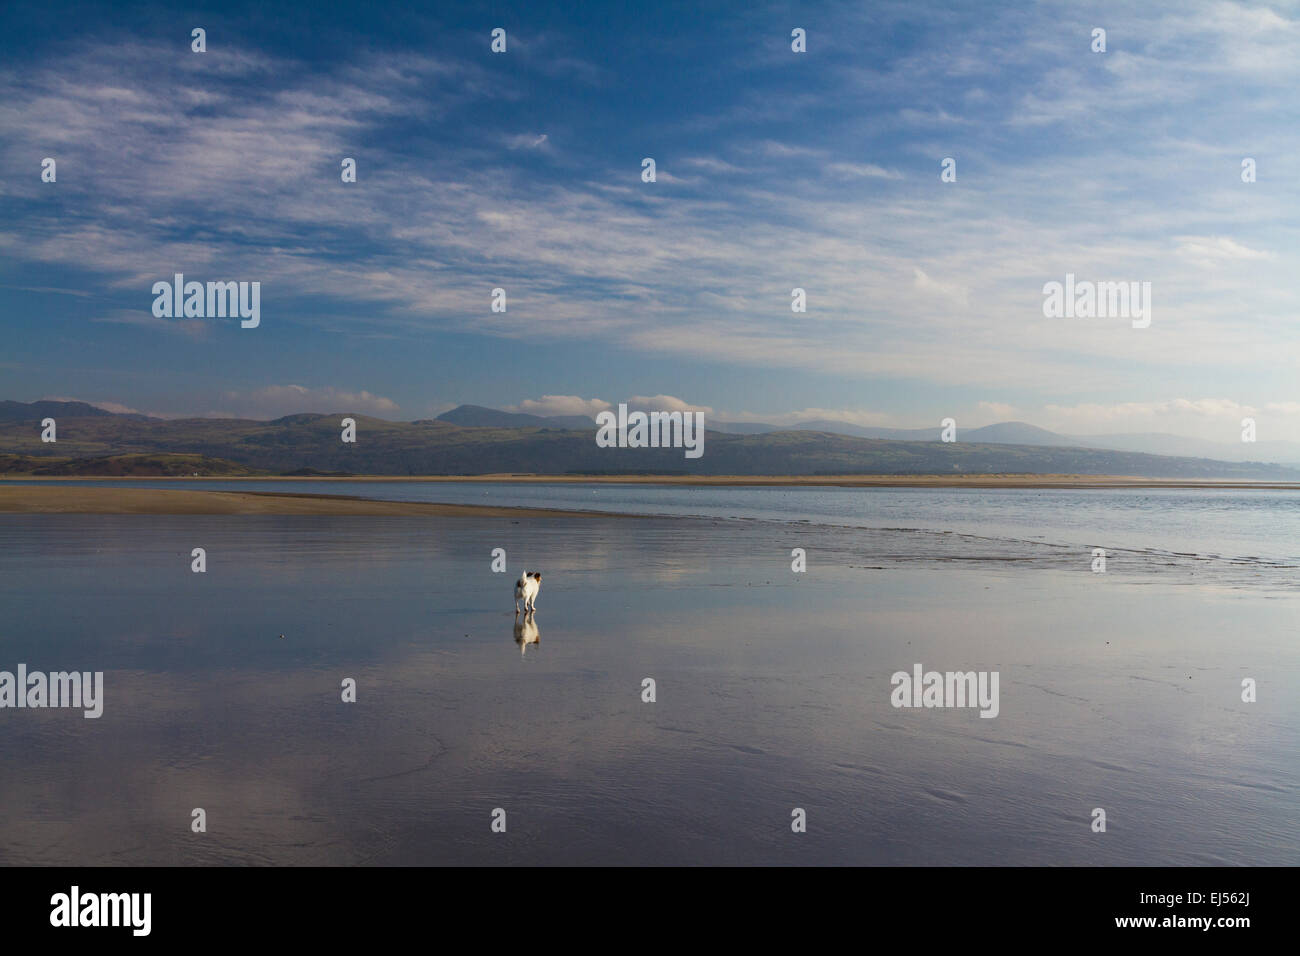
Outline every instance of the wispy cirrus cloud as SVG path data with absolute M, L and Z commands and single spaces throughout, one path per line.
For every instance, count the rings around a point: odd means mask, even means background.
M 1291 330 L 1300 295 L 1288 261 L 1297 254 L 1295 194 L 1284 189 L 1300 144 L 1300 112 L 1291 93 L 1300 60 L 1300 24 L 1293 9 L 1198 1 L 1179 9 L 1102 6 L 1111 49 L 1092 55 L 1087 31 L 1066 3 L 953 12 L 926 5 L 866 12 L 842 5 L 810 37 L 808 60 L 791 60 L 784 39 L 742 33 L 708 60 L 710 88 L 695 98 L 660 97 L 652 110 L 619 84 L 619 66 L 587 63 L 571 30 L 513 37 L 510 69 L 468 44 L 429 51 L 378 44 L 343 59 L 306 60 L 290 45 L 221 42 L 203 57 L 163 41 L 69 35 L 54 55 L 0 68 L 0 165 L 34 173 L 31 150 L 59 158 L 57 186 L 30 174 L 0 177 L 0 252 L 19 267 L 59 279 L 11 283 L 109 298 L 111 305 L 79 314 L 98 334 L 169 334 L 179 354 L 225 343 L 226 327 L 151 318 L 148 285 L 172 274 L 262 280 L 267 334 L 331 336 L 410 349 L 450 333 L 492 343 L 534 341 L 603 349 L 625 378 L 647 359 L 687 359 L 717 369 L 758 368 L 789 373 L 805 409 L 832 407 L 829 380 L 868 392 L 888 381 L 889 412 L 900 425 L 938 389 L 959 390 L 966 409 L 1112 406 L 1142 423 L 1141 407 L 1210 380 L 1248 406 L 1286 403 L 1300 348 Z M 1070 272 L 1085 278 L 1152 281 L 1157 309 L 1146 335 L 1119 324 L 1044 321 L 1041 286 Z M 560 384 L 525 381 L 508 395 L 518 408 L 545 389 L 613 395 L 573 358 Z M 737 386 L 717 386 L 703 407 L 746 408 Z M 673 42 L 665 41 L 651 83 L 674 82 Z M 907 24 L 916 41 L 891 47 L 881 23 Z M 646 376 L 628 389 L 681 393 L 683 385 Z M 1260 181 L 1242 184 L 1238 164 L 1248 154 L 1260 158 Z M 643 155 L 660 162 L 660 183 L 639 182 Z M 385 381 L 384 363 L 372 358 L 355 382 Z M 938 161 L 957 157 L 958 182 L 940 183 Z M 339 182 L 342 157 L 357 158 L 358 183 Z M 808 313 L 790 313 L 790 288 L 808 291 Z M 490 289 L 507 289 L 509 312 L 490 312 Z M 883 403 L 865 395 L 843 406 L 874 409 Z M 412 371 L 401 385 L 411 393 L 427 385 Z
M 507 148 L 514 150 L 518 149 L 533 150 L 546 150 L 552 148 L 547 133 L 539 134 L 517 134 L 507 139 Z

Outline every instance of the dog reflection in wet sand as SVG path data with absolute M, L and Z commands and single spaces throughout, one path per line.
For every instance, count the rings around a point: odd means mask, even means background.
M 528 645 L 540 645 L 540 633 L 535 620 L 535 613 L 531 609 L 522 615 L 522 617 L 517 616 L 514 625 L 514 638 L 521 651 L 521 656 L 525 655 Z

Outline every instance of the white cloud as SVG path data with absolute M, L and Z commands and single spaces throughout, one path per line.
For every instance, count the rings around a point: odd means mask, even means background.
M 1224 261 L 1235 262 L 1246 260 L 1271 260 L 1277 257 L 1271 252 L 1252 249 L 1227 237 L 1185 236 L 1177 238 L 1180 243 L 1177 253 L 1200 264 L 1219 264 Z
M 221 399 L 232 416 L 260 419 L 271 419 L 299 413 L 345 413 L 364 414 L 380 417 L 393 417 L 400 407 L 392 400 L 363 390 L 352 392 L 331 387 L 313 388 L 295 384 L 268 386 L 248 392 L 231 391 L 224 394 Z
M 846 178 L 865 178 L 902 179 L 901 174 L 886 169 L 877 165 L 865 163 L 834 162 L 827 165 L 826 170 L 834 175 Z
M 743 413 L 743 417 L 718 416 L 723 420 L 742 421 L 760 421 L 776 425 L 792 425 L 809 421 L 831 421 L 869 427 L 882 427 L 891 426 L 892 416 L 886 413 L 863 409 L 842 409 L 811 407 L 801 409 L 777 415 L 756 415 L 749 413 Z
M 106 401 L 100 401 L 91 403 L 104 410 L 117 414 L 145 414 L 136 409 L 116 402 Z
M 765 140 L 757 145 L 757 150 L 763 155 L 774 158 L 814 158 L 824 155 L 821 150 L 799 145 L 789 144 L 771 140 Z
M 542 416 L 562 416 L 581 415 L 593 417 L 599 412 L 611 408 L 610 403 L 597 398 L 587 399 L 570 395 L 544 395 L 539 399 L 526 399 L 516 405 L 504 406 L 503 410 L 518 413 L 524 413 Z
M 67 396 L 60 396 L 46 395 L 41 400 L 67 402 L 82 402 L 115 414 L 132 414 L 165 419 L 187 417 L 184 413 L 144 411 L 118 402 L 105 400 L 90 400 Z
M 1016 407 L 1007 403 L 988 401 L 980 401 L 977 406 L 979 411 L 993 417 L 994 420 L 990 424 L 1016 418 L 1019 413 Z
M 918 267 L 914 267 L 914 275 L 913 288 L 920 293 L 937 297 L 948 301 L 956 305 L 966 305 L 968 300 L 967 291 L 955 285 L 938 281 L 932 278 L 924 271 Z
M 1156 419 L 1177 416 L 1193 416 L 1198 417 L 1251 414 L 1255 411 L 1253 407 L 1235 400 L 1222 398 L 1180 399 L 1145 402 L 1127 402 L 1111 404 L 1086 403 L 1073 406 L 1047 405 L 1044 409 L 1051 414 L 1081 416 L 1097 420 L 1138 419 Z
M 356 330 L 423 337 L 446 328 L 514 339 L 535 335 L 711 362 L 916 385 L 1019 387 L 1056 399 L 1061 416 L 1116 421 L 1158 412 L 1085 412 L 1073 402 L 1105 395 L 1185 394 L 1204 381 L 1226 391 L 1260 382 L 1256 405 L 1286 403 L 1300 359 L 1300 342 L 1291 335 L 1296 307 L 1294 200 L 1236 176 L 1242 151 L 1280 158 L 1299 154 L 1288 80 L 1300 73 L 1300 31 L 1288 15 L 1221 2 L 1126 13 L 1130 26 L 1105 57 L 1086 53 L 1087 34 L 1050 28 L 1060 9 L 998 14 L 937 50 L 836 74 L 849 107 L 895 96 L 883 120 L 933 138 L 866 148 L 875 114 L 791 125 L 788 141 L 716 147 L 761 169 L 801 175 L 728 176 L 736 167 L 708 155 L 679 160 L 694 176 L 670 195 L 640 187 L 636 163 L 506 189 L 515 153 L 448 142 L 436 177 L 400 153 L 361 168 L 365 189 L 339 189 L 337 159 L 391 120 L 432 119 L 484 97 L 516 97 L 509 78 L 475 65 L 412 55 L 364 56 L 330 73 L 263 57 L 174 57 L 164 46 L 120 44 L 89 48 L 25 75 L 0 70 L 0 160 L 22 169 L 30 142 L 48 143 L 79 172 L 58 187 L 82 206 L 76 217 L 0 224 L 0 245 L 8 259 L 99 271 L 112 288 L 138 295 L 142 306 L 96 319 L 183 333 L 183 324 L 150 323 L 148 284 L 176 270 L 258 278 L 286 299 L 305 294 L 357 306 Z M 1045 322 L 1040 287 L 1069 271 L 1086 277 L 1152 280 L 1157 304 L 1151 328 L 1141 335 L 1122 324 Z M 941 96 L 951 75 L 974 78 L 984 92 L 1024 73 L 1025 83 L 966 101 Z M 322 254 L 318 238 L 344 230 L 366 237 L 350 258 Z M 197 206 L 224 210 L 201 239 L 176 239 Z M 1014 142 L 1014 121 L 1048 123 L 1083 118 L 1034 142 Z M 509 315 L 487 314 L 484 290 L 504 282 L 510 294 Z M 939 185 L 937 157 L 960 156 L 960 183 Z M 731 121 L 778 115 L 772 105 L 743 101 Z M 4 184 L 7 197 L 33 198 L 42 185 L 32 177 Z M 870 180 L 871 196 L 846 202 L 843 175 Z M 809 314 L 789 313 L 789 288 L 809 289 Z M 521 150 L 552 146 L 546 133 L 516 135 Z M 1223 95 L 1237 76 L 1252 83 L 1242 95 Z M 257 87 L 221 83 L 223 76 L 254 77 Z M 952 148 L 954 116 L 962 113 L 960 150 Z M 891 179 L 866 156 L 908 173 Z M 284 90 L 259 80 L 290 77 Z
M 1228 398 L 1209 398 L 1193 399 L 1180 398 L 1167 400 L 1111 403 L 1082 403 L 1070 406 L 1046 404 L 1041 415 L 1032 417 L 1033 422 L 1054 431 L 1083 435 L 1093 434 L 1158 432 L 1222 440 L 1224 435 L 1233 435 L 1242 418 L 1260 416 L 1260 409 L 1251 404 Z M 1300 435 L 1300 408 L 1290 410 L 1271 404 L 1274 436 L 1287 432 L 1287 437 Z
M 95 401 L 60 395 L 47 395 L 42 397 L 41 401 L 68 402 L 81 402 L 117 414 L 145 414 L 134 408 L 112 401 Z
M 550 148 L 548 134 L 519 134 L 509 138 L 507 145 L 509 149 L 545 150 Z
M 683 165 L 695 167 L 711 173 L 728 174 L 742 173 L 746 170 L 725 161 L 714 157 L 689 157 L 679 161 Z
M 639 409 L 645 411 L 664 411 L 669 412 L 684 411 L 700 412 L 711 417 L 714 412 L 713 407 L 691 404 L 679 398 L 669 395 L 660 394 L 653 396 L 632 396 L 625 400 L 630 409 Z
M 151 312 L 151 299 L 138 310 L 126 309 L 116 309 L 91 318 L 90 322 L 134 326 L 165 335 L 178 335 L 198 341 L 206 341 L 212 338 L 216 327 L 214 322 L 219 320 L 195 319 L 167 319 L 155 317 Z M 237 320 L 231 320 L 232 325 L 237 325 Z

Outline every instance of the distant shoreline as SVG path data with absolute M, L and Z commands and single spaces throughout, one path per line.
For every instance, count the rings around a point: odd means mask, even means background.
M 339 516 L 537 517 L 623 517 L 617 514 L 531 507 L 511 507 L 376 500 L 352 496 L 243 491 L 235 492 L 204 490 L 19 486 L 0 486 L 0 514 L 145 514 L 168 515 L 316 515 Z
M 620 484 L 739 487 L 752 486 L 832 487 L 1032 489 L 1221 489 L 1300 490 L 1300 483 L 1217 479 L 1159 479 L 1127 476 L 986 474 L 982 475 L 875 475 L 757 476 L 733 475 L 709 476 L 687 475 L 552 475 L 503 473 L 466 476 L 56 476 L 0 475 L 0 489 L 6 481 L 40 482 L 55 485 L 65 482 L 110 482 L 137 481 L 182 483 L 204 481 L 238 482 L 251 481 L 288 482 L 329 482 L 526 483 Z M 429 507 L 472 507 L 433 505 Z

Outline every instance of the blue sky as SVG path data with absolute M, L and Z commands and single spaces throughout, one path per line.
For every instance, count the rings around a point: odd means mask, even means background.
M 1295 4 L 905 4 L 521 4 L 264 6 L 10 5 L 0 23 L 0 398 L 74 398 L 151 413 L 269 417 L 306 410 L 423 419 L 462 402 L 562 414 L 650 396 L 732 420 L 833 419 L 901 427 L 1020 419 L 1067 432 L 1167 431 L 1234 442 L 1245 414 L 1258 418 L 1260 438 L 1300 439 L 1296 260 L 1300 199 L 1300 13 Z M 178 271 L 189 279 L 261 281 L 262 323 L 256 330 L 222 319 L 154 319 L 151 286 Z M 1042 286 L 1065 277 L 1152 283 L 1152 325 L 1135 330 L 1126 319 L 1045 319 Z M 340 182 L 341 158 L 357 159 L 358 182 Z M 190 52 L 191 28 L 207 30 L 207 53 Z M 41 159 L 57 159 L 57 183 L 40 182 Z M 790 312 L 793 287 L 807 289 L 808 312 Z M 492 28 L 507 30 L 507 53 L 489 51 Z M 792 28 L 807 30 L 807 54 L 790 51 Z M 492 288 L 507 290 L 507 313 L 490 312 Z M 957 182 L 940 182 L 942 158 L 957 159 Z M 658 182 L 640 182 L 642 158 L 656 159 Z M 1090 50 L 1092 28 L 1107 29 L 1107 52 Z M 1258 181 L 1241 182 L 1242 158 L 1256 159 Z

